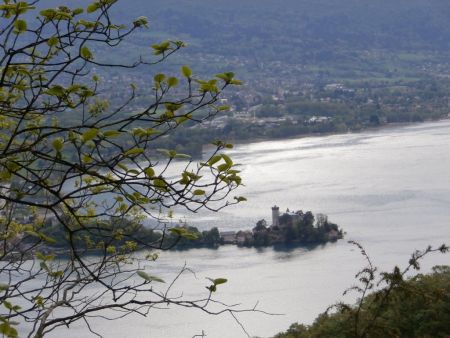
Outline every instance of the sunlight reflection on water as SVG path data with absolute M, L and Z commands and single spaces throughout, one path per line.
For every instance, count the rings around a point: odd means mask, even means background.
M 177 216 L 200 228 L 216 226 L 224 230 L 250 228 L 261 218 L 270 219 L 270 207 L 275 204 L 283 208 L 310 210 L 327 214 L 331 220 L 342 226 L 347 233 L 346 238 L 356 240 L 364 245 L 376 264 L 386 269 L 396 264 L 405 264 L 413 250 L 425 248 L 428 244 L 437 245 L 450 238 L 450 180 L 448 174 L 450 167 L 450 120 L 353 134 L 263 142 L 236 146 L 230 153 L 237 162 L 241 163 L 245 185 L 238 194 L 249 198 L 247 203 L 228 208 L 218 214 L 203 212 L 191 216 L 178 211 Z M 358 251 L 344 241 L 311 249 L 295 248 L 289 250 L 249 249 L 226 246 L 215 250 L 201 249 L 164 253 L 155 267 L 159 274 L 169 279 L 185 262 L 197 272 L 197 279 L 192 277 L 183 279 L 180 288 L 197 297 L 203 292 L 207 276 L 225 277 L 230 280 L 220 291 L 218 297 L 228 303 L 239 302 L 250 308 L 259 301 L 261 309 L 286 315 L 273 317 L 250 313 L 239 317 L 251 334 L 266 337 L 285 329 L 293 322 L 310 322 L 329 305 L 341 298 L 342 291 L 351 285 L 355 274 L 363 263 Z M 172 309 L 153 312 L 149 318 L 130 317 L 118 322 L 98 322 L 100 329 L 107 337 L 190 337 L 204 330 L 211 337 L 245 337 L 243 333 L 229 316 L 209 317 L 197 311 Z M 435 264 L 450 264 L 448 257 L 436 255 L 424 260 L 425 271 Z M 76 328 L 67 332 L 66 337 L 87 337 L 86 333 Z

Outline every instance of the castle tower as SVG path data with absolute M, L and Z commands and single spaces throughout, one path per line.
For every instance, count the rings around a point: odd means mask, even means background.
M 279 207 L 275 205 L 276 206 L 272 207 L 272 226 L 279 226 Z

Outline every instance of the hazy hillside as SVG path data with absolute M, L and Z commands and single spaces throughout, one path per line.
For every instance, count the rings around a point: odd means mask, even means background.
M 449 50 L 450 32 L 450 2 L 442 0 L 398 0 L 394 1 L 382 0 L 369 1 L 365 0 L 286 0 L 282 1 L 266 0 L 232 0 L 225 2 L 202 0 L 191 1 L 183 0 L 153 1 L 135 0 L 122 2 L 122 6 L 127 8 L 126 14 L 132 16 L 145 14 L 152 18 L 154 29 L 177 35 L 188 35 L 193 38 L 202 40 L 202 45 L 211 45 L 223 52 L 242 54 L 257 52 L 263 56 L 285 55 L 302 48 L 305 53 L 307 49 L 320 49 L 324 51 L 331 51 L 337 48 L 360 49 L 379 48 L 413 50 L 429 49 L 438 50 Z
M 255 54 L 259 58 L 278 58 L 281 54 L 283 59 L 297 60 L 314 56 L 320 60 L 332 58 L 345 49 L 347 55 L 351 56 L 352 51 L 364 49 L 385 49 L 415 51 L 420 50 L 449 50 L 450 32 L 450 2 L 446 0 L 319 0 L 230 0 L 225 2 L 205 0 L 121 0 L 115 12 L 117 17 L 126 21 L 137 16 L 147 15 L 151 20 L 153 30 L 190 41 L 192 45 L 206 48 L 208 52 L 214 52 L 227 55 L 242 55 Z M 61 1 L 48 0 L 42 3 L 61 3 Z

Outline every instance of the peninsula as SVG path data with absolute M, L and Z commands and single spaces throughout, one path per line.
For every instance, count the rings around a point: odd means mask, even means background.
M 235 231 L 221 231 L 216 227 L 202 231 L 195 227 L 182 223 L 165 231 L 153 229 L 136 223 L 130 220 L 112 218 L 102 223 L 104 228 L 114 228 L 117 234 L 108 244 L 100 239 L 100 233 L 87 229 L 81 230 L 75 240 L 75 247 L 81 252 L 88 254 L 114 254 L 118 252 L 127 252 L 132 248 L 139 251 L 143 243 L 150 243 L 164 250 L 182 250 L 206 247 L 207 248 L 216 248 L 222 245 L 235 245 L 243 247 L 268 247 L 276 245 L 311 245 L 337 241 L 343 237 L 343 230 L 336 224 L 329 221 L 327 216 L 319 213 L 315 215 L 310 211 L 303 212 L 302 210 L 280 212 L 279 206 L 273 206 L 271 224 L 264 219 L 259 220 L 252 229 Z M 64 234 L 64 229 L 55 219 L 49 218 L 42 229 L 45 244 L 41 242 L 40 252 L 66 255 L 70 253 L 69 247 L 71 246 Z M 7 245 L 14 245 L 17 249 L 15 254 L 10 257 L 21 256 L 20 252 L 31 252 L 30 248 L 35 244 L 36 240 L 32 235 L 25 238 L 19 237 L 15 243 L 11 242 Z M 22 227 L 35 220 L 26 217 L 16 220 Z

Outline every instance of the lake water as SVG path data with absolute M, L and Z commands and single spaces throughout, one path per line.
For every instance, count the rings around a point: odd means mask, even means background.
M 204 297 L 206 277 L 224 277 L 230 279 L 228 283 L 220 287 L 216 297 L 229 304 L 240 303 L 242 308 L 251 308 L 258 303 L 258 309 L 284 315 L 274 316 L 254 313 L 240 314 L 239 319 L 251 336 L 268 337 L 287 328 L 293 322 L 309 323 L 330 304 L 342 299 L 342 292 L 354 283 L 354 274 L 365 265 L 359 253 L 347 240 L 356 240 L 364 246 L 378 267 L 389 270 L 396 264 L 405 266 L 411 253 L 428 245 L 437 246 L 450 240 L 450 120 L 369 131 L 362 133 L 262 142 L 236 146 L 230 153 L 235 162 L 240 162 L 245 186 L 238 193 L 247 197 L 249 202 L 228 208 L 219 213 L 202 213 L 186 216 L 188 222 L 201 228 L 216 226 L 223 230 L 250 228 L 262 217 L 270 221 L 271 206 L 278 204 L 281 210 L 288 208 L 327 214 L 330 220 L 342 226 L 347 233 L 344 240 L 310 250 L 301 248 L 279 251 L 268 248 L 260 250 L 225 246 L 215 250 L 204 249 L 163 253 L 152 271 L 170 280 L 185 263 L 196 272 L 196 277 L 187 275 L 178 281 L 178 290 L 184 290 L 187 297 Z M 208 316 L 196 310 L 176 309 L 165 309 L 152 311 L 147 318 L 134 316 L 111 322 L 95 320 L 95 327 L 108 338 L 134 337 L 191 337 L 204 331 L 207 337 L 247 337 L 230 315 Z M 434 264 L 450 264 L 449 255 L 433 254 L 423 261 L 423 271 L 429 271 Z M 63 333 L 67 337 L 88 337 L 86 330 L 76 327 Z M 53 337 L 62 337 L 60 332 Z

